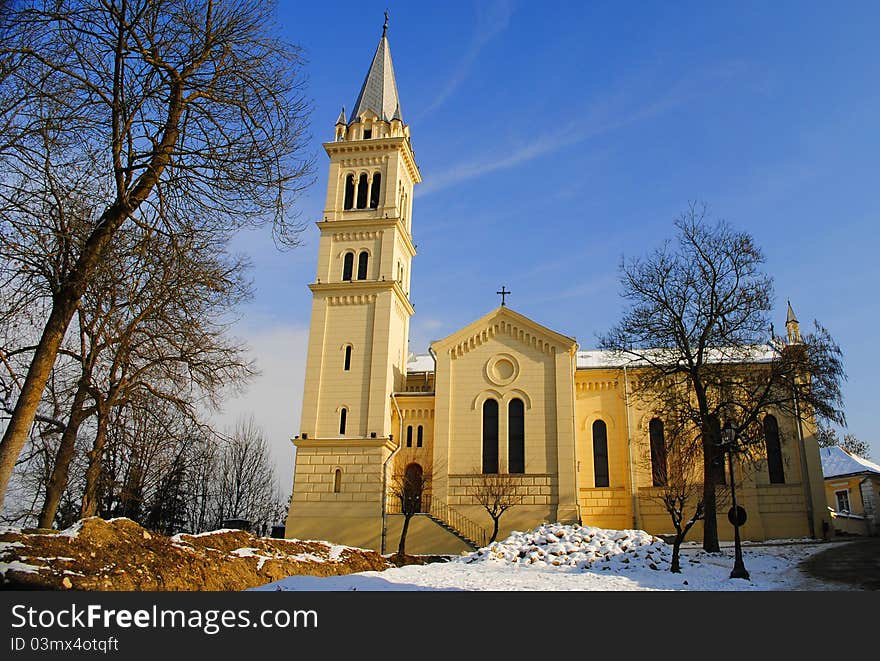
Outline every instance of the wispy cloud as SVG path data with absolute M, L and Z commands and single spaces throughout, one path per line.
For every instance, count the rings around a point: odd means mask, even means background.
M 477 17 L 476 26 L 470 44 L 467 49 L 458 61 L 452 73 L 429 104 L 416 115 L 414 121 L 417 122 L 444 104 L 468 76 L 482 49 L 496 36 L 502 32 L 508 27 L 513 11 L 513 2 L 509 0 L 497 0 L 487 5 L 477 4 L 478 9 L 482 9 L 481 14 Z
M 433 174 L 428 181 L 417 189 L 416 196 L 426 196 L 464 181 L 502 170 L 510 169 L 561 149 L 653 117 L 669 110 L 683 105 L 690 100 L 707 92 L 707 86 L 711 83 L 716 83 L 738 73 L 742 67 L 736 62 L 683 79 L 663 92 L 645 100 L 637 93 L 641 91 L 641 85 L 631 84 L 625 89 L 592 103 L 582 111 L 574 113 L 574 118 L 555 130 L 547 132 L 526 143 L 513 146 L 499 156 L 496 148 L 491 155 L 482 155 L 467 162 L 457 164 L 444 171 Z

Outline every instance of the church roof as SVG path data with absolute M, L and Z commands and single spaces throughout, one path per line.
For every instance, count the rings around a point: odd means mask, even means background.
M 603 350 L 577 350 L 576 355 L 576 369 L 610 369 L 628 367 L 636 367 L 645 363 L 611 351 Z M 776 354 L 771 347 L 762 346 L 752 348 L 746 351 L 740 351 L 735 357 L 732 353 L 713 350 L 708 357 L 708 362 L 749 362 L 759 363 L 771 361 Z M 434 371 L 434 362 L 431 354 L 410 354 L 406 368 L 409 373 Z
M 786 325 L 793 322 L 797 323 L 798 321 L 796 317 L 790 302 L 788 302 Z
M 369 110 L 373 112 L 383 121 L 390 121 L 394 118 L 402 119 L 395 77 L 388 40 L 383 29 L 383 33 L 350 117 L 351 122 L 358 121 L 361 114 Z
M 880 474 L 880 466 L 866 459 L 849 453 L 837 446 L 820 448 L 820 455 L 824 478 L 870 472 Z

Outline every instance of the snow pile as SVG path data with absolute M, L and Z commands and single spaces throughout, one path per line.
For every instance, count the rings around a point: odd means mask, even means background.
M 612 530 L 587 526 L 555 524 L 543 524 L 529 532 L 513 532 L 505 541 L 495 542 L 461 559 L 465 563 L 484 562 L 545 567 L 549 566 L 620 571 L 641 569 L 668 570 L 671 560 L 671 547 L 661 539 L 640 530 Z

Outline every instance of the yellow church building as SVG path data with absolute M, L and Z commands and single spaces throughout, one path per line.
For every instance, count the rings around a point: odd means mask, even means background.
M 430 472 L 430 490 L 421 500 L 422 515 L 412 518 L 406 549 L 412 553 L 457 553 L 485 543 L 493 522 L 472 494 L 483 474 L 510 475 L 520 502 L 501 517 L 500 540 L 510 531 L 528 529 L 547 521 L 621 529 L 636 528 L 659 534 L 672 532 L 671 520 L 656 498 L 650 447 L 663 433 L 663 422 L 633 397 L 633 370 L 603 351 L 581 350 L 573 338 L 538 323 L 503 304 L 448 337 L 432 343 L 426 355 L 408 355 L 411 266 L 416 253 L 412 233 L 412 189 L 422 180 L 413 152 L 409 127 L 403 119 L 385 28 L 349 118 L 343 109 L 335 126 L 334 140 L 323 145 L 329 157 L 327 197 L 321 222 L 316 282 L 309 284 L 313 297 L 300 431 L 293 440 L 296 447 L 295 474 L 285 535 L 390 551 L 396 549 L 403 519 L 394 489 L 395 477 L 410 471 Z M 741 532 L 745 539 L 795 538 L 820 535 L 828 513 L 815 434 L 791 418 L 769 416 L 764 427 L 777 435 L 767 441 L 768 458 L 737 480 L 737 500 L 749 513 Z M 719 511 L 719 536 L 732 540 L 733 528 Z M 788 335 L 797 334 L 797 321 L 790 314 Z M 691 533 L 691 540 L 701 536 L 699 525 Z

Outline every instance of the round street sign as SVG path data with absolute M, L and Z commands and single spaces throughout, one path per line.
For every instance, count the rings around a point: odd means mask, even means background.
M 747 514 L 745 509 L 741 506 L 737 505 L 735 509 L 732 506 L 728 512 L 728 519 L 733 526 L 740 526 L 744 525 L 747 519 Z

